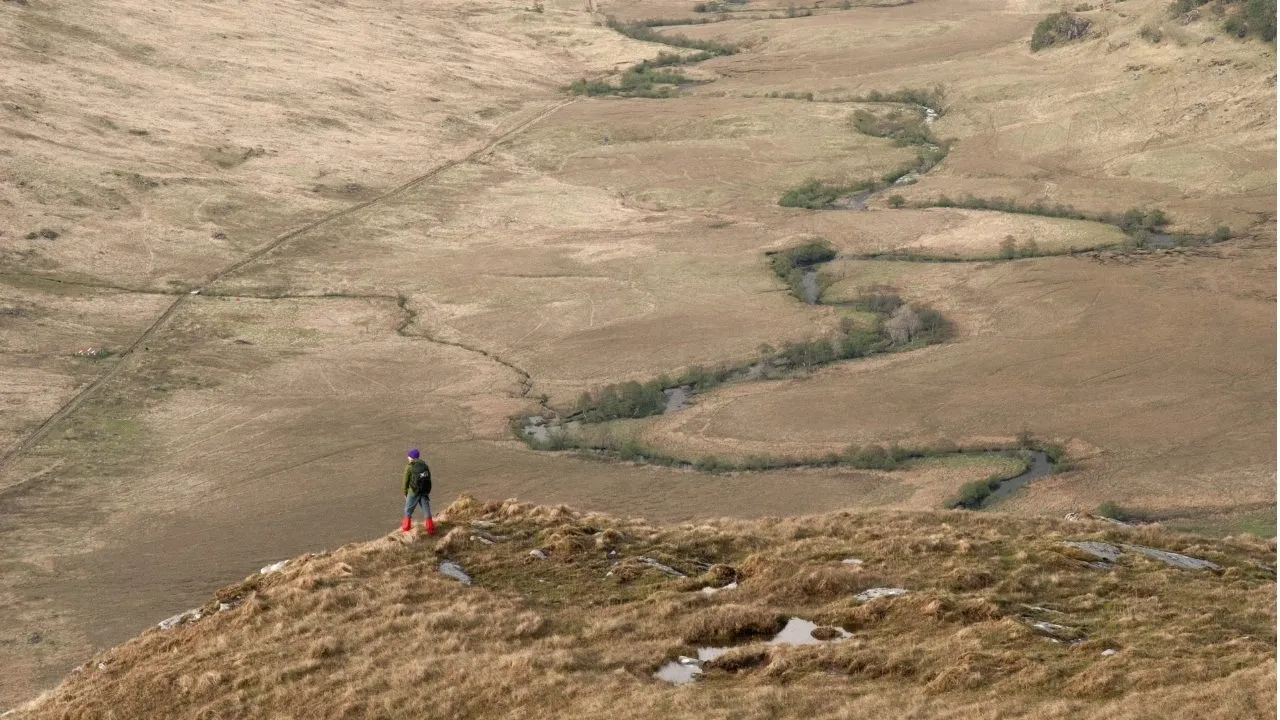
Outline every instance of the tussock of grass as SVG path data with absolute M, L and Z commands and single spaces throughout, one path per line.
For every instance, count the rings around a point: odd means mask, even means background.
M 993 717 L 1262 717 L 1270 710 L 1274 689 L 1275 575 L 1254 563 L 1274 563 L 1275 544 L 1245 537 L 1216 541 L 1154 529 L 950 513 L 840 513 L 816 517 L 664 526 L 512 501 L 483 502 L 464 496 L 440 515 L 444 530 L 469 534 L 474 520 L 502 539 L 493 545 L 396 534 L 294 559 L 279 574 L 257 575 L 222 590 L 203 608 L 207 616 L 169 631 L 154 630 L 92 659 L 19 718 L 178 717 L 259 717 L 291 715 L 306 707 L 307 717 L 330 718 L 426 714 L 450 718 L 651 717 L 705 717 L 716 712 L 750 712 L 769 699 L 806 717 L 897 716 L 903 707 L 962 720 Z M 1110 572 L 1091 567 L 1060 543 L 1064 539 L 1138 543 L 1212 559 L 1222 572 L 1178 570 L 1141 556 L 1127 556 Z M 703 644 L 732 644 L 736 649 L 707 666 L 699 688 L 677 688 L 650 677 L 659 663 Z M 792 615 L 847 629 L 855 638 L 806 646 L 760 645 Z M 708 597 L 689 582 L 631 561 L 644 555 L 684 569 L 732 567 L 740 586 Z M 1069 628 L 1082 642 L 1052 643 L 1030 625 L 1041 618 Z M 851 593 L 876 585 L 907 588 L 907 595 L 857 604 Z M 459 562 L 476 580 L 467 588 L 434 570 L 444 558 Z M 570 536 L 584 540 L 544 561 L 528 554 Z M 606 574 L 629 562 L 637 572 L 627 583 Z M 611 562 L 597 540 L 607 535 L 621 562 Z M 850 555 L 862 559 L 861 567 L 839 562 Z M 237 605 L 217 613 L 218 601 Z
M 764 636 L 774 635 L 785 625 L 787 616 L 777 611 L 755 606 L 745 606 L 729 604 L 704 608 L 693 612 L 683 622 L 683 638 L 686 643 L 697 645 L 727 645 Z

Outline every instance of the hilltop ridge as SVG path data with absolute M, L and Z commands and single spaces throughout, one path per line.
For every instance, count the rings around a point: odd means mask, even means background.
M 1275 690 L 1274 543 L 1246 537 L 1211 540 L 1150 527 L 998 517 L 956 511 L 840 513 L 800 518 L 662 525 L 515 501 L 483 502 L 464 495 L 441 515 L 441 537 L 398 533 L 295 558 L 218 591 L 203 607 L 92 659 L 40 700 L 13 715 L 24 720 L 112 717 L 277 718 L 406 717 L 425 714 L 448 718 L 646 717 L 835 717 L 1241 718 L 1270 716 Z M 696 681 L 675 685 L 654 676 L 663 664 L 692 668 L 708 646 L 728 649 L 685 674 Z M 791 644 L 769 642 L 794 617 L 827 629 L 791 636 Z M 1139 547 L 1181 553 L 1214 566 L 1187 570 Z M 1108 562 L 1105 547 L 1122 550 Z

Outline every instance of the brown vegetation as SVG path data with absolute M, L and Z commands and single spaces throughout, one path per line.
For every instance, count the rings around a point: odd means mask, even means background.
M 795 350 L 806 367 L 831 351 L 807 341 L 872 319 L 855 306 L 805 306 L 788 296 L 761 256 L 822 236 L 838 251 L 823 300 L 855 302 L 861 288 L 885 284 L 955 323 L 947 344 L 825 367 L 801 377 L 721 387 L 675 415 L 613 421 L 609 431 L 684 458 L 822 457 L 849 447 L 1007 442 L 1024 427 L 1069 447 L 1076 469 L 1037 482 L 999 507 L 1022 517 L 1096 508 L 1104 500 L 1209 533 L 1274 532 L 1275 472 L 1275 67 L 1270 44 L 1223 37 L 1211 7 L 1267 4 L 1209 3 L 1195 22 L 1168 19 L 1167 0 L 1128 0 L 1085 11 L 1091 32 L 1063 47 L 1031 54 L 1025 42 L 1051 5 L 993 0 L 855 3 L 788 18 L 782 0 L 754 0 L 724 22 L 615 31 L 604 19 L 701 18 L 689 0 L 506 3 L 259 0 L 162 6 L 134 0 L 0 2 L 0 59 L 7 71 L 0 120 L 0 692 L 1 709 L 54 685 L 74 665 L 269 560 L 369 537 L 395 524 L 399 467 L 406 446 L 423 445 L 438 472 L 437 505 L 465 490 L 665 520 L 824 512 L 849 507 L 935 508 L 964 483 L 1006 470 L 998 460 L 911 462 L 892 473 L 846 466 L 716 475 L 531 452 L 509 436 L 507 417 L 569 405 L 586 390 L 757 358 L 762 345 Z M 1098 217 L 1132 208 L 1164 210 L 1171 233 L 1217 234 L 1215 246 L 999 259 L 1004 237 L 1044 255 L 1115 245 L 1125 236 L 1103 223 L 1000 212 L 1041 202 Z M 569 96 L 563 89 L 577 79 L 674 68 L 671 43 L 681 44 L 681 91 L 669 99 Z M 778 206 L 778 198 L 814 178 L 812 206 L 831 188 L 905 181 L 884 192 L 824 210 Z M 317 635 L 298 647 L 297 662 L 332 663 L 363 643 Z M 921 161 L 922 122 L 930 137 L 956 142 L 928 174 L 897 177 Z M 945 88 L 945 114 L 893 113 L 887 102 L 935 103 L 909 88 Z M 920 208 L 940 196 L 1007 199 L 998 209 Z M 565 534 L 546 544 L 551 564 L 584 551 L 585 536 Z M 753 686 L 760 714 L 793 697 L 785 685 Z M 859 259 L 907 250 L 956 261 L 944 265 Z M 970 673 L 954 670 L 934 687 L 965 687 Z M 843 574 L 817 574 L 814 587 L 841 589 Z M 735 663 L 760 668 L 758 652 L 744 648 Z M 956 574 L 955 587 L 977 586 L 983 578 Z M 1148 24 L 1161 32 L 1159 46 L 1141 39 Z M 1107 672 L 1088 687 L 1112 688 Z
M 24 720 L 113 717 L 360 717 L 420 714 L 454 718 L 649 717 L 698 717 L 713 709 L 761 719 L 770 705 L 787 716 L 833 718 L 879 713 L 897 717 L 903 707 L 931 717 L 1033 716 L 1039 718 L 1261 718 L 1270 716 L 1275 688 L 1275 585 L 1273 544 L 1243 537 L 1218 542 L 1160 531 L 958 514 L 840 514 L 772 521 L 657 526 L 554 507 L 460 499 L 444 514 L 445 540 L 400 534 L 294 559 L 283 570 L 224 588 L 200 608 L 206 616 L 169 630 L 155 629 L 84 664 L 61 686 L 15 716 Z M 1140 556 L 1126 557 L 1112 569 L 1093 568 L 1064 538 L 1139 542 L 1214 560 L 1222 571 L 1185 571 Z M 703 584 L 649 569 L 618 585 L 608 573 L 638 557 L 656 557 L 685 572 L 702 565 L 737 568 L 738 587 L 706 595 Z M 658 664 L 704 645 L 732 645 L 734 651 L 704 666 L 704 676 L 690 688 L 670 685 L 651 677 Z M 844 630 L 853 638 L 804 646 L 760 645 L 793 615 Z M 619 561 L 584 545 L 560 558 L 532 560 L 527 552 L 564 537 L 610 534 L 617 543 Z M 469 588 L 435 572 L 444 558 L 460 563 L 476 580 Z M 852 594 L 883 585 L 905 588 L 908 594 L 858 603 Z M 448 541 L 477 527 L 502 539 L 492 545 Z

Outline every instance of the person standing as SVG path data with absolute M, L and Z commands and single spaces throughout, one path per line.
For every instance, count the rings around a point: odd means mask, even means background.
M 417 448 L 408 450 L 408 463 L 404 472 L 403 491 L 406 499 L 401 526 L 401 530 L 406 532 L 411 529 L 413 512 L 417 506 L 421 505 L 424 515 L 424 528 L 428 535 L 435 535 L 435 529 L 429 497 L 432 487 L 430 469 Z

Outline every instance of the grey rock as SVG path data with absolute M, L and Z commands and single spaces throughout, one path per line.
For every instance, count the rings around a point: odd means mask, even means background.
M 1194 570 L 1199 569 L 1206 569 L 1219 570 L 1221 566 L 1209 561 L 1181 554 L 1149 547 L 1136 545 L 1124 545 L 1125 549 L 1137 552 L 1175 567 Z
M 640 557 L 639 560 L 644 563 L 666 574 L 682 578 L 687 577 L 685 574 L 671 567 L 661 563 L 654 559 L 649 557 Z
M 261 574 L 269 574 L 280 571 L 288 564 L 288 560 L 283 560 L 263 567 L 260 571 Z
M 1057 641 L 1078 642 L 1082 639 L 1084 634 L 1082 630 L 1047 621 L 1040 621 L 1027 617 L 1019 617 L 1018 620 L 1044 635 Z
M 882 587 L 878 588 L 871 588 L 855 595 L 853 599 L 858 602 L 865 603 L 878 598 L 898 596 L 906 594 L 910 591 L 902 588 L 889 588 Z
M 158 625 L 159 629 L 166 630 L 171 629 L 180 625 L 188 621 L 194 622 L 201 617 L 201 611 L 198 609 L 193 609 L 161 621 Z
M 468 587 L 472 584 L 472 579 L 463 569 L 460 565 L 452 561 L 442 561 L 438 568 L 439 572 L 447 577 L 457 580 Z
M 1122 549 L 1119 546 L 1108 543 L 1092 541 L 1064 541 L 1064 545 L 1075 547 L 1084 551 L 1107 563 L 1113 563 L 1117 561 L 1122 553 Z

